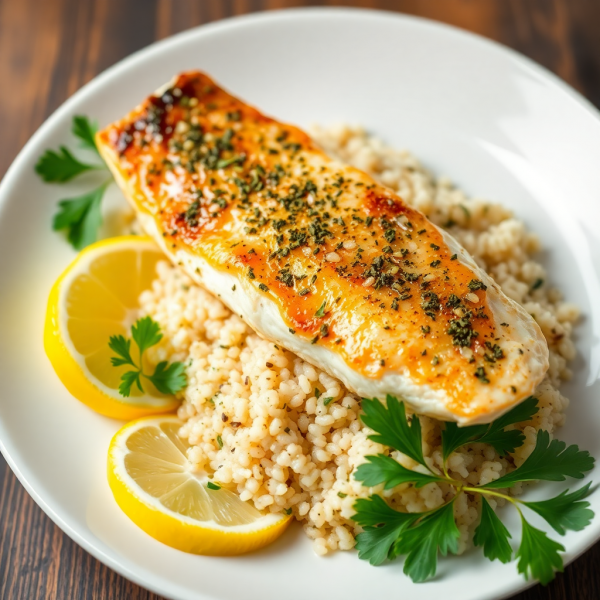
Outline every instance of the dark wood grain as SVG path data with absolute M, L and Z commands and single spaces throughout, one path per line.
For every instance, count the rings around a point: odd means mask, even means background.
M 0 0 L 0 80 L 3 85 L 0 94 L 0 175 L 4 174 L 10 163 L 33 132 L 64 100 L 97 74 L 120 59 L 154 41 L 191 27 L 230 16 L 254 11 L 321 4 L 359 6 L 399 11 L 435 19 L 473 31 L 513 47 L 550 69 L 579 90 L 596 105 L 600 107 L 600 0 L 369 0 L 344 2 L 265 0 Z M 0 598 L 8 600 L 38 599 L 79 600 L 160 600 L 157 596 L 129 582 L 98 562 L 68 538 L 45 516 L 18 482 L 4 461 L 0 457 Z M 598 544 L 572 564 L 546 588 L 537 586 L 517 596 L 512 600 L 598 600 L 600 596 L 600 548 Z

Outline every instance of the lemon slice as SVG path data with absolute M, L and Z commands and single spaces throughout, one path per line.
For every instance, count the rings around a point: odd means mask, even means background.
M 110 239 L 93 244 L 81 252 L 55 283 L 49 296 L 44 333 L 45 350 L 59 378 L 73 396 L 99 413 L 111 417 L 126 420 L 148 415 L 164 413 L 175 409 L 179 403 L 174 397 L 161 395 L 149 382 L 144 381 L 144 394 L 133 385 L 130 397 L 124 398 L 118 392 L 121 375 L 132 368 L 128 366 L 113 367 L 110 360 L 114 354 L 108 346 L 110 336 L 120 334 L 130 337 L 130 327 L 137 320 L 139 295 L 144 289 L 148 289 L 156 275 L 156 263 L 164 258 L 164 254 L 149 237 L 125 236 Z M 136 361 L 135 346 L 132 343 L 132 355 Z
M 189 553 L 212 555 L 233 555 L 245 553 L 265 546 L 281 535 L 289 523 L 292 516 L 272 513 L 263 514 L 232 492 L 211 482 L 207 475 L 194 473 L 186 455 L 188 443 L 177 435 L 182 422 L 172 415 L 146 417 L 127 424 L 113 437 L 108 454 L 108 480 L 116 501 L 125 514 L 147 534 L 167 545 Z

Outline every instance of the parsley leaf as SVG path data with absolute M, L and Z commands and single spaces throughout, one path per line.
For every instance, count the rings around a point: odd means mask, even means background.
M 521 515 L 522 527 L 522 538 L 520 546 L 516 554 L 518 560 L 517 567 L 518 571 L 528 578 L 529 574 L 534 578 L 539 580 L 544 585 L 550 582 L 554 577 L 554 571 L 563 571 L 563 562 L 561 557 L 557 552 L 564 551 L 564 547 L 557 542 L 547 537 L 546 533 L 532 526 Z
M 35 166 L 36 173 L 46 182 L 54 182 L 63 183 L 69 181 L 84 172 L 95 169 L 101 168 L 101 167 L 80 162 L 71 153 L 65 146 L 60 146 L 59 151 L 47 150 L 40 158 Z
M 97 231 L 102 222 L 101 207 L 102 198 L 108 182 L 98 188 L 81 196 L 59 201 L 59 212 L 54 216 L 53 227 L 55 231 L 67 229 L 67 239 L 75 249 L 80 250 L 97 240 Z
M 537 404 L 538 400 L 534 397 L 529 397 L 518 405 L 491 423 L 487 432 L 477 441 L 481 443 L 487 443 L 493 446 L 496 451 L 502 456 L 513 452 L 523 444 L 525 440 L 524 434 L 518 430 L 504 431 L 505 427 L 517 423 L 529 421 L 538 411 Z
M 359 465 L 354 475 L 355 479 L 363 482 L 363 486 L 372 487 L 381 483 L 385 483 L 384 489 L 391 489 L 402 483 L 413 483 L 418 488 L 433 482 L 444 482 L 445 480 L 430 474 L 425 474 L 415 471 L 407 469 L 392 458 L 382 454 L 374 456 L 366 456 L 367 463 Z
M 367 560 L 373 565 L 381 565 L 388 557 L 388 553 L 401 532 L 415 522 L 422 515 L 418 513 L 402 513 L 391 508 L 387 504 L 380 496 L 374 495 L 367 499 L 358 499 L 354 506 L 356 514 L 351 518 L 365 529 L 356 536 L 356 547 L 360 559 Z
M 507 431 L 490 429 L 486 434 L 476 441 L 479 443 L 486 443 L 492 446 L 500 456 L 504 456 L 508 453 L 512 453 L 518 448 L 522 446 L 525 440 L 525 435 L 520 431 L 516 429 Z
M 532 396 L 530 396 L 506 413 L 494 421 L 492 423 L 490 429 L 503 429 L 509 425 L 529 421 L 538 411 L 538 399 Z
M 469 443 L 489 443 L 501 455 L 513 452 L 524 443 L 525 437 L 521 431 L 515 430 L 505 431 L 506 427 L 513 424 L 530 420 L 538 411 L 536 398 L 529 397 L 511 410 L 488 425 L 478 425 L 460 428 L 453 422 L 446 423 L 442 436 L 442 451 L 445 462 L 453 451 Z
M 582 500 L 589 494 L 590 482 L 587 485 L 574 492 L 569 494 L 567 489 L 555 497 L 544 501 L 530 502 L 523 502 L 524 505 L 533 510 L 546 520 L 559 534 L 565 535 L 566 530 L 579 531 L 585 528 L 591 521 L 594 514 L 588 507 L 590 506 L 589 502 Z
M 138 320 L 131 328 L 133 338 L 142 354 L 147 349 L 159 343 L 162 338 L 162 334 L 160 332 L 160 326 L 149 315 Z
M 458 541 L 460 537 L 460 532 L 454 520 L 453 505 L 453 500 L 423 517 L 415 526 L 401 531 L 400 535 L 392 550 L 393 555 L 407 554 L 403 570 L 415 583 L 422 582 L 435 575 L 437 568 L 437 558 L 438 552 L 445 556 L 450 552 L 456 554 L 458 550 Z
M 92 150 L 99 154 L 99 153 L 95 140 L 95 135 L 98 130 L 98 126 L 96 122 L 92 122 L 85 116 L 73 116 L 72 131 L 73 135 L 79 138 L 81 142 L 81 147 Z
M 518 482 L 539 480 L 554 481 L 564 481 L 567 476 L 580 479 L 584 477 L 584 473 L 592 469 L 594 464 L 594 460 L 587 451 L 580 451 L 577 445 L 566 446 L 564 442 L 555 439 L 551 441 L 548 432 L 544 430 L 539 430 L 537 435 L 536 446 L 531 454 L 520 467 L 492 482 L 488 483 L 485 487 L 494 489 L 509 487 Z
M 185 387 L 186 383 L 185 367 L 183 363 L 179 362 L 174 362 L 169 365 L 167 361 L 162 361 L 157 365 L 153 374 L 147 377 L 159 391 L 164 394 L 173 394 Z
M 109 348 L 119 356 L 117 357 L 111 357 L 111 364 L 114 366 L 119 366 L 127 364 L 132 366 L 136 366 L 132 359 L 130 354 L 131 340 L 121 335 L 117 335 L 109 337 Z
M 489 504 L 485 497 L 481 496 L 481 517 L 480 522 L 474 533 L 473 542 L 475 546 L 482 546 L 484 555 L 491 561 L 497 559 L 504 563 L 510 562 L 512 555 L 512 549 L 508 541 L 512 537 Z
M 133 340 L 137 345 L 139 353 L 139 366 L 133 359 L 131 355 L 131 339 L 118 335 L 109 337 L 109 347 L 117 356 L 111 357 L 111 364 L 116 367 L 127 365 L 133 366 L 137 370 L 124 372 L 121 376 L 121 382 L 119 386 L 119 393 L 125 397 L 131 396 L 131 389 L 135 383 L 140 391 L 144 392 L 141 381 L 142 378 L 148 379 L 161 394 L 174 394 L 184 388 L 187 383 L 184 364 L 180 362 L 169 363 L 165 361 L 159 362 L 152 374 L 143 373 L 143 353 L 149 348 L 157 344 L 162 338 L 159 325 L 148 316 L 138 320 L 131 328 Z
M 478 425 L 460 428 L 455 422 L 446 422 L 442 434 L 442 447 L 443 459 L 445 462 L 453 451 L 482 436 L 488 429 L 488 425 Z
M 369 487 L 383 484 L 385 491 L 401 484 L 411 484 L 416 488 L 441 481 L 455 490 L 451 500 L 439 508 L 423 513 L 401 513 L 389 507 L 380 496 L 372 496 L 367 500 L 357 500 L 354 505 L 356 513 L 352 518 L 365 529 L 356 537 L 359 557 L 377 565 L 405 554 L 404 571 L 415 582 L 422 582 L 436 574 L 438 554 L 457 553 L 460 534 L 454 519 L 453 500 L 463 491 L 481 496 L 481 519 L 473 534 L 474 545 L 480 546 L 488 559 L 508 563 L 514 553 L 510 543 L 511 535 L 489 504 L 486 494 L 503 497 L 518 509 L 522 522 L 522 539 L 517 555 L 519 572 L 548 584 L 556 570 L 562 570 L 561 545 L 527 522 L 520 509 L 521 504 L 538 513 L 562 536 L 569 530 L 579 531 L 590 523 L 593 514 L 584 498 L 589 494 L 590 484 L 572 493 L 567 490 L 549 500 L 534 502 L 520 500 L 495 490 L 510 487 L 520 481 L 546 480 L 561 481 L 568 477 L 580 478 L 594 466 L 594 459 L 586 452 L 557 440 L 550 441 L 549 433 L 540 429 L 534 450 L 521 466 L 498 480 L 479 486 L 453 479 L 445 472 L 439 475 L 431 471 L 427 474 L 405 468 L 390 456 L 382 453 L 365 457 L 366 462 L 355 469 L 354 478 Z M 386 406 L 376 399 L 363 399 L 363 422 L 375 432 L 368 438 L 399 451 L 427 468 L 423 454 L 420 422 L 416 415 L 408 423 L 404 403 L 389 395 Z M 512 452 L 525 442 L 522 431 L 505 428 L 530 420 L 537 411 L 537 399 L 530 397 L 491 424 L 460 428 L 454 423 L 446 423 L 442 435 L 442 457 L 444 464 L 453 451 L 468 443 L 489 443 L 500 454 Z
M 121 376 L 121 382 L 119 386 L 119 393 L 125 397 L 129 397 L 131 393 L 131 389 L 134 383 L 137 384 L 138 389 L 143 392 L 140 379 L 140 371 L 128 371 Z
M 67 230 L 67 239 L 75 249 L 79 250 L 96 241 L 98 230 L 102 222 L 101 209 L 101 203 L 104 192 L 111 179 L 94 190 L 76 197 L 59 200 L 59 210 L 53 218 L 53 227 L 54 231 Z M 60 146 L 58 151 L 48 150 L 39 158 L 35 166 L 36 173 L 46 182 L 66 183 L 86 171 L 107 169 L 103 161 L 101 164 L 89 164 L 76 158 L 66 146 Z M 99 155 L 98 149 L 95 142 L 95 135 L 98 129 L 97 123 L 90 121 L 86 116 L 74 116 L 72 123 L 72 134 L 79 139 L 82 147 L 94 151 Z
M 376 432 L 376 434 L 368 436 L 371 440 L 393 448 L 408 456 L 420 464 L 427 467 L 423 456 L 420 421 L 416 415 L 414 415 L 409 426 L 406 416 L 404 403 L 389 394 L 386 399 L 387 407 L 377 399 L 363 399 L 362 406 L 364 414 L 362 416 L 363 423 Z

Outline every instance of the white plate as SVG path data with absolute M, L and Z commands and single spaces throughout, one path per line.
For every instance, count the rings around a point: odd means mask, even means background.
M 569 443 L 576 442 L 600 458 L 600 411 L 597 406 L 600 359 L 600 289 L 598 271 L 600 249 L 600 122 L 597 111 L 565 84 L 521 56 L 478 37 L 428 21 L 372 11 L 313 9 L 264 13 L 201 27 L 147 48 L 108 70 L 67 101 L 36 133 L 13 164 L 0 187 L 0 377 L 1 382 L 0 437 L 4 456 L 36 502 L 68 535 L 108 566 L 147 588 L 171 598 L 267 600 L 284 597 L 290 600 L 383 597 L 422 599 L 442 596 L 447 600 L 480 600 L 502 598 L 526 586 L 514 564 L 488 563 L 479 551 L 440 561 L 439 573 L 434 582 L 415 586 L 403 575 L 401 562 L 375 569 L 348 552 L 323 559 L 315 556 L 298 526 L 262 552 L 238 558 L 211 558 L 182 554 L 149 538 L 122 514 L 111 497 L 105 476 L 105 454 L 110 438 L 120 424 L 96 415 L 69 395 L 55 376 L 42 350 L 42 326 L 48 290 L 74 254 L 63 240 L 49 229 L 60 195 L 74 195 L 78 185 L 44 186 L 32 170 L 37 158 L 46 148 L 74 142 L 69 136 L 71 116 L 85 113 L 105 124 L 121 116 L 177 71 L 201 67 L 241 98 L 282 119 L 305 126 L 311 122 L 349 121 L 362 124 L 395 146 L 410 148 L 437 172 L 449 175 L 469 193 L 505 202 L 539 234 L 547 250 L 543 258 L 554 283 L 583 308 L 584 319 L 576 334 L 578 353 L 573 381 L 563 388 L 572 401 L 568 423 L 559 435 Z M 585 531 L 563 537 L 568 562 L 600 538 L 599 517 Z M 592 507 L 600 513 L 600 493 L 591 496 Z M 550 487 L 536 488 L 534 496 L 549 492 Z M 598 467 L 590 477 L 600 482 Z

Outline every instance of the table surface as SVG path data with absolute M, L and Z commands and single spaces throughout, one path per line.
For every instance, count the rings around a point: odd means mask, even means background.
M 155 41 L 188 28 L 235 15 L 262 10 L 311 5 L 343 5 L 386 9 L 432 18 L 476 32 L 510 46 L 550 69 L 581 92 L 596 105 L 600 107 L 600 37 L 597 30 L 600 14 L 600 0 L 369 0 L 346 2 L 325 2 L 278 0 L 40 0 L 0 0 L 0 80 L 6 85 L 0 96 L 0 177 L 4 173 L 22 146 L 39 126 L 60 104 L 94 76 L 131 53 Z M 0 456 L 0 599 L 26 599 L 161 600 L 157 596 L 133 584 L 106 567 L 69 539 L 35 504 Z M 572 564 L 546 588 L 538 585 L 511 600 L 597 600 L 600 596 L 600 542 Z

